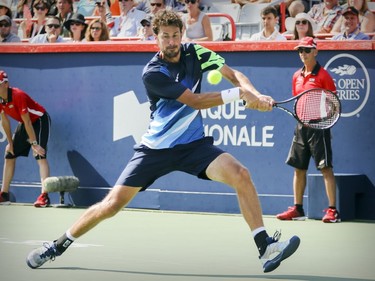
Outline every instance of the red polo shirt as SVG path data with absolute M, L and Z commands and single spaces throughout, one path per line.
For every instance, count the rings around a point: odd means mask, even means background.
M 7 101 L 0 100 L 0 113 L 4 112 L 11 117 L 19 122 L 23 122 L 21 115 L 25 114 L 28 112 L 31 120 L 33 124 L 38 118 L 44 115 L 45 111 L 44 107 L 37 103 L 24 92 L 17 88 L 8 88 L 8 96 Z
M 329 90 L 335 93 L 336 91 L 336 87 L 332 78 L 328 72 L 322 67 L 317 63 L 314 68 L 312 72 L 305 77 L 303 75 L 304 67 L 294 73 L 293 78 L 292 91 L 293 97 L 309 89 L 316 88 L 320 88 L 324 89 Z

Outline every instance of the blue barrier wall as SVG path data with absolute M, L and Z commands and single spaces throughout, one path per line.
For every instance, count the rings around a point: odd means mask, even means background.
M 107 191 L 106 187 L 113 184 L 133 153 L 132 147 L 146 129 L 149 115 L 147 100 L 141 78 L 142 68 L 154 54 L 155 46 L 127 44 L 113 44 L 84 47 L 65 43 L 55 49 L 41 45 L 29 47 L 13 45 L 7 49 L 0 47 L 0 67 L 8 73 L 11 86 L 21 88 L 46 107 L 52 118 L 52 129 L 48 155 L 52 176 L 65 175 L 77 175 L 82 183 L 79 192 L 72 193 L 74 204 L 86 206 L 101 199 Z M 235 103 L 204 111 L 206 133 L 214 136 L 216 144 L 231 153 L 247 166 L 251 172 L 259 193 L 265 214 L 275 214 L 293 203 L 292 184 L 293 169 L 285 164 L 295 124 L 295 120 L 280 110 L 264 113 L 246 110 L 239 103 Z M 334 169 L 336 173 L 366 174 L 371 182 L 375 183 L 375 151 L 372 124 L 375 120 L 375 99 L 373 91 L 375 72 L 374 48 L 370 45 L 359 50 L 352 50 L 336 43 L 321 43 L 318 60 L 335 79 L 343 108 L 342 118 L 333 129 Z M 236 198 L 232 189 L 221 184 L 199 180 L 187 175 L 177 172 L 166 176 L 153 184 L 149 191 L 142 194 L 132 203 L 131 207 L 220 212 L 238 212 Z M 272 95 L 276 101 L 291 97 L 291 76 L 301 65 L 298 54 L 293 51 L 293 42 L 282 47 L 270 44 L 264 45 L 264 51 L 239 44 L 237 50 L 231 45 L 207 44 L 211 48 L 216 50 L 226 58 L 227 63 L 247 75 L 261 92 Z M 38 168 L 33 157 L 18 160 L 14 182 L 40 182 Z M 215 87 L 203 82 L 202 91 L 222 90 L 231 86 L 225 81 Z M 13 186 L 12 190 L 16 198 L 22 198 L 27 189 L 18 189 Z M 6 140 L 1 128 L 0 135 L 0 149 L 4 152 Z M 34 194 L 22 200 L 30 203 L 35 199 Z M 317 173 L 311 161 L 309 172 Z

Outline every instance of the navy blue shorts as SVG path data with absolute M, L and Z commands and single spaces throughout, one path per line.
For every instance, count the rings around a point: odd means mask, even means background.
M 311 157 L 314 159 L 316 168 L 320 170 L 326 167 L 333 167 L 332 162 L 332 157 L 331 136 L 330 129 L 322 130 L 313 129 L 305 127 L 298 123 L 294 133 L 294 137 L 293 140 L 286 163 L 291 166 L 298 169 L 307 170 L 308 168 Z
M 205 137 L 205 138 L 192 142 L 188 144 L 178 145 L 172 148 L 164 149 L 151 149 L 143 145 L 135 147 L 135 153 L 127 165 L 118 179 L 115 185 L 124 185 L 134 187 L 142 187 L 141 191 L 146 189 L 157 179 L 173 171 L 181 171 L 198 177 L 199 178 L 209 180 L 205 172 L 210 163 L 225 151 L 213 145 L 213 137 Z
M 8 152 L 5 156 L 6 159 L 11 159 L 16 158 L 19 156 L 28 157 L 31 147 L 31 146 L 28 140 L 29 138 L 23 123 L 19 123 L 13 135 L 13 149 L 14 155 Z M 49 138 L 50 132 L 51 119 L 47 112 L 42 116 L 38 119 L 32 124 L 33 126 L 36 137 L 36 140 L 41 147 L 45 149 L 46 153 L 44 157 L 39 155 L 34 156 L 36 160 L 41 159 L 45 159 L 47 156 L 47 146 Z

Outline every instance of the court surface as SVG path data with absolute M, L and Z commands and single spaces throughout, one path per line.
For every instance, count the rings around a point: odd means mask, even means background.
M 205 214 L 133 210 L 124 210 L 111 219 L 107 220 L 79 239 L 62 256 L 38 269 L 29 269 L 25 261 L 28 252 L 45 242 L 57 239 L 77 219 L 84 209 L 74 208 L 69 209 L 57 208 L 38 209 L 28 205 L 0 206 L 0 269 L 2 281 L 32 281 L 41 280 L 62 281 L 95 280 L 111 281 L 124 280 L 135 281 L 200 281 L 291 280 L 314 281 L 356 281 L 375 280 L 375 222 L 345 222 L 338 224 L 325 224 L 317 220 L 284 222 L 268 216 L 263 219 L 270 235 L 276 230 L 282 229 L 282 241 L 295 234 L 301 237 L 301 247 L 293 256 L 283 262 L 279 268 L 270 273 L 264 274 L 257 256 L 257 251 L 249 229 L 240 215 Z

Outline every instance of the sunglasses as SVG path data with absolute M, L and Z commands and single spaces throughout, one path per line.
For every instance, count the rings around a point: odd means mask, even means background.
M 311 53 L 312 49 L 313 48 L 304 48 L 300 47 L 302 48 L 298 48 L 298 52 L 301 54 L 304 52 L 308 54 Z
M 297 25 L 301 24 L 306 25 L 308 21 L 307 20 L 304 20 L 300 21 L 296 21 L 296 25 Z
M 75 22 L 71 22 L 71 25 L 81 26 L 82 24 L 83 23 Z
M 102 29 L 101 27 L 92 27 L 89 29 L 96 31 L 98 31 Z
M 34 6 L 34 9 L 44 11 L 42 10 L 48 9 L 44 6 Z
M 150 27 L 152 25 L 149 23 L 143 23 L 142 26 L 145 27 Z
M 194 4 L 198 1 L 196 0 L 185 0 L 185 4 L 190 4 L 188 3 Z
M 53 28 L 57 29 L 61 27 L 60 26 L 59 24 L 47 24 L 46 26 L 49 28 Z
M 162 3 L 150 3 L 150 4 L 153 8 L 154 6 L 161 7 L 162 5 Z
M 6 23 L 0 23 L 0 27 L 10 27 L 10 24 Z

